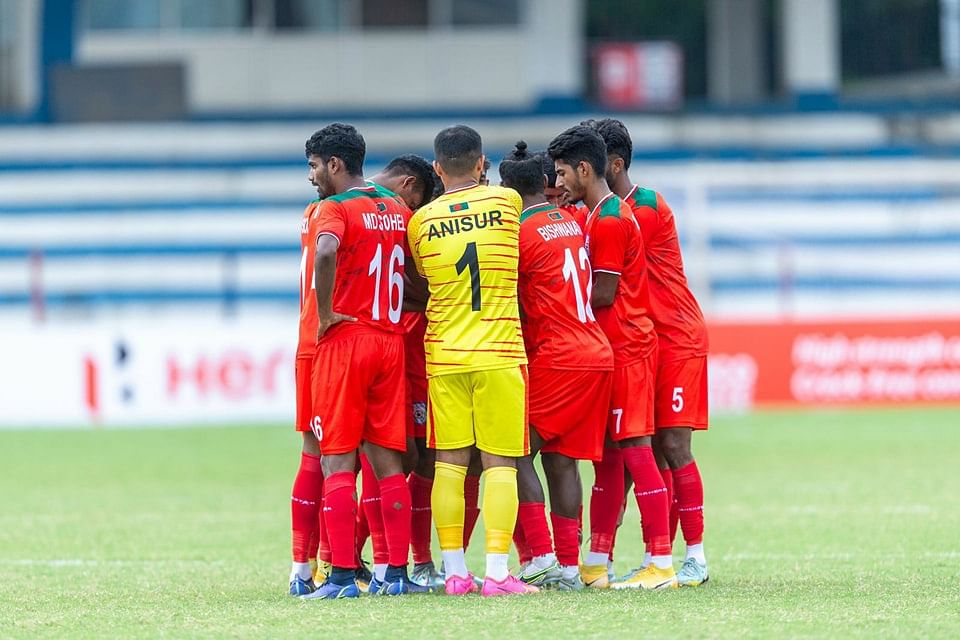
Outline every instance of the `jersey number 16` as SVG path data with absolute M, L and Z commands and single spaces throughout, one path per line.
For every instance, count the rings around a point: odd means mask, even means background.
M 402 247 L 394 244 L 387 267 L 388 275 L 388 319 L 395 324 L 400 321 L 403 299 L 403 279 L 402 268 L 404 264 L 404 253 Z M 380 320 L 381 298 L 381 281 L 384 268 L 384 250 L 383 245 L 378 244 L 374 255 L 369 265 L 368 274 L 374 277 L 375 287 L 371 311 L 371 316 L 374 321 Z M 396 290 L 396 306 L 394 306 L 394 290 Z

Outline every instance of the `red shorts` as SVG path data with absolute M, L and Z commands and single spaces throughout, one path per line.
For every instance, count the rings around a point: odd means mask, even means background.
M 686 427 L 705 431 L 708 427 L 708 369 L 706 356 L 665 362 L 659 365 L 656 385 L 655 422 L 657 428 Z
M 541 451 L 547 453 L 558 453 L 575 459 L 599 461 L 602 457 L 605 429 L 614 374 L 610 371 L 560 370 L 545 368 L 529 368 L 529 391 L 528 408 L 529 424 L 546 442 Z
M 420 316 L 416 324 L 405 336 L 406 405 L 407 433 L 409 437 L 426 438 L 427 406 L 427 389 L 426 362 L 424 340 L 427 322 L 424 317 Z
M 314 357 L 296 357 L 295 364 L 296 410 L 295 423 L 296 432 L 306 432 L 311 430 L 314 418 L 312 396 L 312 386 L 311 382 L 313 370 Z
M 405 412 L 407 423 L 407 437 L 426 438 L 427 408 L 428 386 L 425 371 L 422 376 L 412 373 L 408 370 L 406 378 L 406 397 Z
M 622 367 L 615 368 L 613 375 L 614 380 L 607 425 L 609 435 L 613 441 L 618 442 L 625 439 L 653 435 L 655 431 L 654 409 L 657 353 L 655 349 L 647 358 Z
M 403 406 L 405 390 L 403 371 L 404 358 L 403 339 L 401 335 L 370 330 L 363 332 L 352 331 L 320 342 L 314 363 L 313 386 L 317 427 L 313 430 L 318 436 L 322 455 L 342 454 L 356 450 L 363 441 L 399 451 L 406 451 L 406 435 Z

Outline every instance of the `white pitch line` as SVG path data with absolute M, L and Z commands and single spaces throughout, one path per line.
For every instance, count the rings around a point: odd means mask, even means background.
M 913 560 L 919 559 L 926 560 L 955 560 L 960 559 L 960 551 L 943 551 L 939 552 L 901 553 L 890 553 L 870 554 L 850 552 L 835 552 L 798 554 L 792 553 L 739 552 L 720 555 L 721 561 L 729 562 L 752 561 L 800 561 L 804 562 L 821 561 L 881 561 L 885 560 L 900 561 L 908 559 Z
M 0 565 L 7 566 L 41 567 L 58 568 L 81 567 L 191 567 L 203 568 L 228 565 L 226 560 L 189 560 L 183 559 L 129 560 L 63 559 L 0 559 Z

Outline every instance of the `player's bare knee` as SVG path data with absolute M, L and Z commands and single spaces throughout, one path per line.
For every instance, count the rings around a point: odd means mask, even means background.
M 355 472 L 357 460 L 356 451 L 343 454 L 326 455 L 322 457 L 321 464 L 323 472 L 325 478 L 333 474 L 341 472 Z
M 679 468 L 693 461 L 691 446 L 691 436 L 692 430 L 688 428 L 668 428 L 659 430 L 656 437 L 658 448 L 671 468 Z
M 378 480 L 394 475 L 403 473 L 402 456 L 402 452 L 372 444 L 368 442 L 364 444 L 364 451 L 373 468 Z
M 436 462 L 465 467 L 469 467 L 471 459 L 471 450 L 468 446 L 464 448 L 444 450 L 436 449 Z
M 513 457 L 508 457 L 481 451 L 482 469 L 488 469 L 494 467 L 507 467 L 516 468 L 518 459 Z
M 545 473 L 554 477 L 567 477 L 565 476 L 576 474 L 577 470 L 577 461 L 564 455 L 552 454 L 543 454 L 541 458 Z
M 417 445 L 414 438 L 408 437 L 407 440 L 407 447 L 402 457 L 403 473 L 406 475 L 418 468 L 419 460 L 419 453 Z
M 424 478 L 433 479 L 435 472 L 436 453 L 434 449 L 427 448 L 424 440 L 418 438 L 417 442 L 418 450 L 418 458 L 415 473 Z
M 310 455 L 317 456 L 321 455 L 319 443 L 312 431 L 302 432 L 302 452 Z

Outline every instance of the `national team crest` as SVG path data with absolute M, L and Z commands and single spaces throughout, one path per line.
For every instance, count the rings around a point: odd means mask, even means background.
M 419 426 L 426 425 L 427 418 L 426 407 L 426 402 L 413 402 L 412 406 L 413 408 L 413 416 L 414 424 Z

